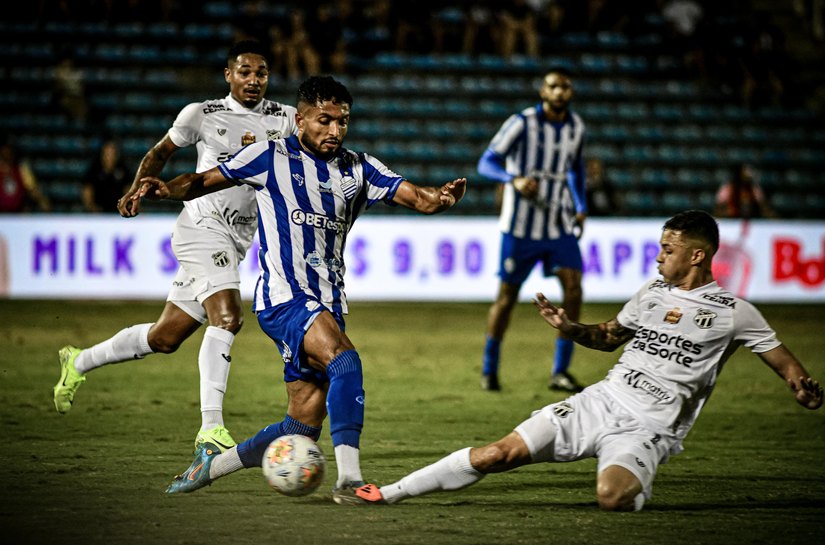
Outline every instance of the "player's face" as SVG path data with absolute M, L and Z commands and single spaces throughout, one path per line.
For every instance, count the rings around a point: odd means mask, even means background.
M 572 81 L 567 77 L 557 73 L 551 72 L 545 76 L 542 87 L 540 90 L 540 95 L 543 101 L 553 112 L 560 113 L 566 111 L 573 96 L 573 90 Z
M 303 104 L 295 118 L 299 129 L 299 138 L 303 147 L 318 157 L 325 160 L 332 158 L 342 145 L 347 131 L 350 118 L 350 105 L 346 103 L 326 101 L 311 105 Z
M 660 241 L 660 250 L 657 256 L 658 270 L 665 281 L 677 286 L 687 278 L 698 258 L 697 254 L 699 250 L 687 240 L 683 236 L 681 231 L 665 229 L 662 234 Z
M 254 107 L 263 100 L 268 83 L 269 72 L 265 58 L 257 54 L 248 53 L 238 55 L 230 67 L 224 69 L 226 82 L 230 85 L 230 94 L 239 102 L 248 108 Z

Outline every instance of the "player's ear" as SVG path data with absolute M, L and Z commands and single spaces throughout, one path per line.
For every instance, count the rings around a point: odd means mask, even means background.
M 707 255 L 706 251 L 701 248 L 695 248 L 692 250 L 691 263 L 693 265 L 699 265 L 704 262 Z
M 226 83 L 230 83 L 230 79 L 231 71 L 229 67 L 225 67 L 224 70 L 224 74 Z

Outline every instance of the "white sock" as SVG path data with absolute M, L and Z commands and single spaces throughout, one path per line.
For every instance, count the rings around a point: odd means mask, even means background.
M 360 469 L 360 450 L 350 445 L 339 445 L 334 448 L 338 475 L 336 486 L 340 486 L 355 481 L 364 481 Z
M 140 359 L 153 352 L 148 343 L 148 333 L 153 323 L 146 323 L 131 326 L 120 331 L 107 340 L 81 351 L 74 363 L 78 372 L 82 374 L 99 367 L 108 364 L 131 360 Z
M 634 511 L 638 511 L 642 510 L 643 507 L 645 502 L 645 498 L 644 493 L 638 493 L 634 498 Z
M 214 458 L 210 466 L 209 475 L 210 479 L 216 479 L 244 468 L 237 451 L 237 446 L 234 446 Z
M 202 418 L 202 429 L 208 429 L 224 424 L 222 413 L 223 400 L 227 385 L 231 359 L 230 352 L 235 336 L 232 332 L 213 326 L 208 326 L 205 331 L 199 353 L 198 361 L 200 373 L 200 395 Z
M 381 487 L 380 492 L 387 503 L 395 503 L 404 499 L 438 491 L 447 491 L 461 489 L 477 482 L 483 478 L 484 474 L 474 469 L 470 462 L 470 447 L 454 452 L 453 453 L 430 465 L 413 472 L 395 483 Z

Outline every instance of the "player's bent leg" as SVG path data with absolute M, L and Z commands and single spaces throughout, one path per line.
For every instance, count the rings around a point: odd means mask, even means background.
M 167 302 L 158 320 L 150 327 L 147 338 L 149 346 L 153 352 L 166 354 L 175 352 L 184 341 L 188 338 L 201 326 L 201 322 L 180 306 L 172 302 Z
M 597 479 L 597 487 L 596 491 L 599 506 L 602 510 L 611 511 L 637 511 L 641 509 L 644 503 L 643 486 L 637 477 L 626 468 L 618 465 L 610 465 L 599 472 Z

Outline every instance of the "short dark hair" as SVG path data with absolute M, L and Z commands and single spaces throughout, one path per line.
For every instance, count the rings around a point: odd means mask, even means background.
M 227 65 L 229 68 L 239 55 L 251 53 L 262 56 L 267 62 L 269 65 L 269 53 L 266 47 L 259 41 L 251 39 L 247 39 L 235 43 L 229 50 L 226 57 Z
M 311 76 L 301 83 L 298 89 L 297 96 L 297 103 L 315 104 L 319 102 L 329 101 L 348 104 L 352 107 L 353 101 L 352 96 L 344 85 L 330 76 Z
M 689 210 L 678 213 L 665 222 L 663 229 L 682 232 L 683 236 L 709 244 L 712 250 L 712 254 L 715 254 L 719 247 L 719 232 L 718 225 L 714 217 L 702 210 Z
M 573 75 L 571 70 L 563 66 L 557 65 L 550 67 L 545 73 L 544 77 L 552 73 L 560 75 L 569 79 L 573 79 Z

